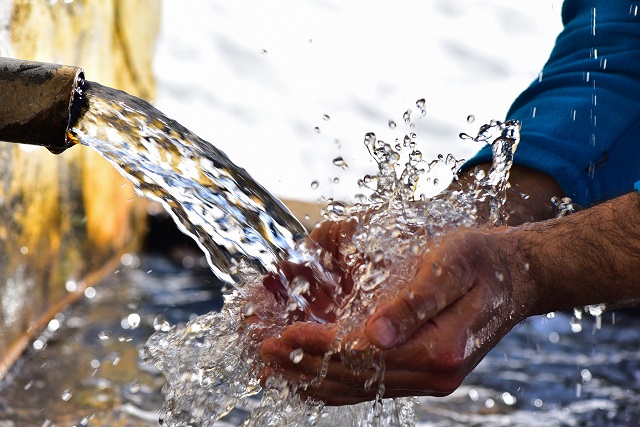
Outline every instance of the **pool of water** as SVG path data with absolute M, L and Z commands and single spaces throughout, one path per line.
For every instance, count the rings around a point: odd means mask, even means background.
M 172 324 L 185 322 L 197 315 L 221 308 L 224 289 L 191 245 L 184 242 L 160 255 L 151 253 L 125 255 L 122 266 L 78 304 L 59 314 L 34 342 L 0 386 L 0 426 L 155 426 L 163 400 L 161 390 L 165 380 L 155 369 L 139 364 L 138 350 L 165 319 Z M 640 417 L 640 351 L 637 347 L 640 319 L 635 312 L 604 312 L 600 322 L 585 313 L 579 333 L 570 313 L 558 313 L 551 317 L 536 317 L 510 333 L 483 361 L 456 392 L 445 398 L 418 398 L 416 409 L 417 426 L 525 426 L 536 425 L 559 426 L 629 426 Z M 259 399 L 247 399 L 218 423 L 222 426 L 240 426 Z

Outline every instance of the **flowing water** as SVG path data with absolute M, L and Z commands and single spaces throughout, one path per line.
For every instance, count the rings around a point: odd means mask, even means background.
M 125 255 L 122 268 L 80 304 L 56 316 L 0 386 L 0 427 L 71 425 L 153 426 L 160 417 L 165 425 L 228 425 L 346 425 L 493 426 L 497 425 L 608 426 L 630 425 L 640 414 L 637 404 L 640 390 L 632 379 L 640 374 L 640 354 L 634 349 L 637 341 L 637 316 L 626 312 L 601 313 L 598 306 L 589 309 L 595 320 L 592 324 L 581 310 L 536 318 L 507 335 L 449 398 L 401 399 L 336 408 L 301 402 L 286 383 L 271 381 L 276 390 L 261 391 L 255 379 L 260 363 L 255 352 L 263 337 L 276 334 L 290 321 L 304 316 L 315 321 L 361 319 L 369 313 L 361 308 L 384 294 L 385 275 L 410 266 L 420 243 L 436 238 L 448 227 L 472 224 L 475 219 L 474 201 L 487 198 L 492 207 L 491 220 L 498 225 L 506 219 L 502 206 L 508 170 L 518 138 L 516 123 L 492 123 L 483 127 L 475 139 L 493 143 L 496 164 L 487 175 L 479 174 L 475 194 L 452 191 L 448 197 L 429 198 L 420 194 L 420 184 L 430 180 L 429 171 L 441 166 L 455 170 L 461 165 L 451 155 L 424 163 L 407 113 L 407 132 L 388 144 L 369 132 L 364 143 L 379 165 L 378 173 L 362 178 L 358 206 L 330 200 L 324 212 L 329 219 L 340 219 L 369 212 L 369 222 L 358 228 L 344 253 L 363 252 L 368 267 L 356 270 L 357 285 L 353 294 L 332 293 L 340 304 L 330 313 L 315 311 L 307 299 L 309 282 L 293 279 L 278 298 L 265 290 L 261 280 L 265 274 L 283 278 L 277 266 L 284 260 L 306 263 L 332 287 L 340 284 L 329 272 L 334 265 L 315 246 L 303 245 L 305 232 L 283 206 L 217 150 L 144 103 L 123 93 L 89 84 L 83 93 L 90 107 L 73 130 L 77 138 L 98 150 L 136 183 L 141 193 L 162 203 L 204 250 L 208 265 L 224 282 L 206 275 L 174 267 L 163 258 Z M 354 368 L 376 366 L 374 358 L 352 358 L 340 341 L 333 348 Z M 242 319 L 253 313 L 264 320 L 247 328 Z M 563 199 L 558 206 L 563 214 L 571 212 L 571 205 Z M 350 333 L 353 322 L 342 322 L 342 336 Z M 138 348 L 144 362 L 136 366 Z M 224 292 L 223 282 L 235 284 Z
M 455 172 L 461 164 L 451 156 L 425 163 L 411 132 L 389 144 L 369 132 L 364 143 L 378 165 L 378 173 L 362 178 L 363 202 L 352 206 L 330 199 L 324 212 L 327 219 L 340 220 L 366 215 L 368 221 L 360 221 L 352 238 L 339 249 L 345 256 L 343 268 L 352 269 L 353 289 L 341 282 L 338 263 L 306 237 L 304 229 L 282 204 L 210 143 L 202 140 L 143 101 L 94 83 L 85 82 L 81 93 L 86 107 L 70 132 L 80 143 L 93 147 L 134 183 L 139 193 L 161 203 L 184 232 L 194 238 L 204 252 L 213 271 L 222 280 L 234 284 L 234 290 L 225 296 L 224 309 L 197 317 L 184 325 L 172 326 L 159 320 L 156 332 L 140 352 L 141 360 L 158 368 L 166 376 L 165 403 L 160 418 L 164 424 L 178 426 L 211 425 L 247 397 L 260 392 L 257 375 L 264 365 L 258 358 L 259 347 L 266 337 L 278 335 L 284 327 L 296 320 L 331 321 L 339 325 L 337 337 L 325 359 L 339 353 L 344 364 L 354 370 L 374 370 L 369 383 L 379 380 L 377 401 L 344 408 L 326 408 L 318 402 L 302 402 L 295 392 L 297 386 L 277 377 L 269 378 L 259 406 L 253 410 L 245 425 L 385 425 L 413 425 L 413 399 L 384 400 L 384 369 L 373 348 L 356 353 L 346 337 L 358 330 L 380 300 L 386 300 L 395 290 L 387 285 L 402 286 L 411 278 L 406 272 L 416 271 L 419 252 L 449 229 L 476 224 L 475 203 L 488 197 L 493 223 L 500 224 L 506 219 L 501 207 L 505 202 L 508 174 L 519 136 L 518 122 L 494 123 L 483 126 L 476 140 L 493 144 L 495 162 L 487 176 L 477 176 L 475 192 L 456 190 L 432 199 L 415 195 L 419 182 L 436 164 L 445 164 Z M 289 277 L 281 267 L 285 264 L 302 266 L 310 273 Z M 328 303 L 317 306 L 316 297 L 322 293 L 329 297 Z M 307 387 L 323 379 L 323 368 L 316 379 L 299 387 Z M 411 127 L 411 114 L 408 110 L 402 118 Z M 424 115 L 424 99 L 415 104 Z M 259 320 L 246 325 L 248 315 Z M 262 285 L 266 274 L 272 286 Z M 292 361 L 304 355 L 291 353 Z

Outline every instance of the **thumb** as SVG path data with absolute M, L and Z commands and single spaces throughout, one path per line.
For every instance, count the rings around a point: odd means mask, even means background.
M 417 273 L 408 285 L 389 301 L 380 305 L 372 316 L 367 322 L 365 333 L 368 339 L 376 346 L 383 349 L 388 349 L 403 343 L 417 330 L 437 314 L 460 298 L 474 285 L 471 278 L 465 278 L 462 260 L 458 256 L 450 257 L 442 256 L 438 257 L 428 256 L 420 266 Z M 433 262 L 433 259 L 441 259 L 442 265 Z M 449 262 L 444 265 L 447 258 Z

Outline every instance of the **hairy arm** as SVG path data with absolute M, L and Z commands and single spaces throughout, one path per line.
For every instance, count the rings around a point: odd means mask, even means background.
M 377 349 L 385 349 L 385 397 L 417 395 L 445 395 L 455 390 L 474 367 L 514 326 L 530 316 L 588 305 L 604 303 L 611 307 L 626 307 L 640 304 L 640 194 L 634 192 L 568 216 L 555 218 L 556 208 L 551 201 L 552 196 L 563 196 L 560 188 L 550 176 L 516 166 L 512 171 L 506 209 L 511 212 L 507 226 L 499 227 L 481 227 L 459 229 L 444 236 L 439 245 L 424 252 L 414 278 L 392 298 L 378 306 L 365 325 L 363 335 Z M 284 377 L 296 382 L 302 378 L 313 379 L 326 362 L 325 355 L 335 340 L 335 327 L 330 324 L 297 323 L 286 329 L 281 336 L 268 339 L 262 347 L 262 357 Z M 376 398 L 378 384 L 365 385 L 375 372 L 354 373 L 345 368 L 336 354 L 329 362 L 323 382 L 300 393 L 333 405 L 350 404 Z M 466 174 L 446 191 L 472 190 L 472 175 Z M 292 349 L 304 349 L 304 357 L 299 364 L 291 363 L 289 356 Z M 333 243 L 338 233 L 327 232 L 327 227 L 316 232 Z M 337 231 L 346 224 L 336 223 Z M 487 213 L 478 205 L 481 216 Z
M 575 307 L 604 303 L 614 307 L 636 306 L 640 300 L 640 194 L 633 192 L 566 217 L 533 224 L 528 224 L 506 231 L 504 239 L 514 241 L 515 249 L 529 265 L 530 281 L 536 284 L 535 288 L 529 290 L 531 303 L 529 315 L 540 314 Z

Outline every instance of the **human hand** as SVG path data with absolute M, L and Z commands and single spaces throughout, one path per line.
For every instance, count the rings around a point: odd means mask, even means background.
M 464 229 L 444 236 L 440 245 L 429 252 L 423 247 L 424 253 L 414 278 L 407 284 L 387 284 L 396 294 L 392 300 L 379 306 L 365 324 L 354 327 L 345 342 L 343 326 L 337 324 L 325 325 L 299 323 L 286 328 L 279 338 L 268 339 L 262 346 L 262 358 L 271 363 L 264 372 L 263 379 L 269 376 L 282 376 L 294 383 L 300 382 L 306 390 L 298 389 L 302 395 L 312 396 L 332 404 L 349 404 L 376 398 L 381 382 L 373 369 L 355 373 L 341 361 L 347 348 L 356 357 L 384 357 L 384 396 L 391 397 L 426 394 L 443 395 L 453 391 L 489 350 L 515 325 L 529 314 L 525 306 L 532 285 L 523 260 L 518 260 L 515 245 L 508 228 L 487 229 Z M 533 197 L 511 197 L 507 207 L 510 225 L 545 219 L 552 215 L 551 195 L 560 194 L 556 183 L 549 177 L 525 168 L 514 167 L 511 182 L 516 191 L 533 190 Z M 353 234 L 353 228 L 346 233 L 339 231 L 344 224 L 326 223 L 312 235 L 337 258 L 343 255 L 337 248 Z M 458 182 L 454 182 L 441 196 L 446 199 L 451 192 L 472 191 L 474 174 L 464 174 Z M 332 354 L 321 382 L 311 380 L 318 377 L 326 354 Z M 477 226 L 481 227 L 486 219 L 479 204 Z M 348 281 L 352 271 L 347 267 L 340 272 Z M 305 351 L 301 361 L 290 355 Z
M 508 227 L 488 230 L 464 229 L 447 236 L 438 247 L 423 255 L 419 269 L 410 283 L 389 301 L 379 305 L 364 327 L 357 329 L 339 346 L 343 349 L 356 347 L 363 352 L 373 352 L 372 358 L 383 358 L 384 373 L 377 373 L 373 367 L 357 373 L 343 365 L 340 354 L 333 354 L 328 361 L 326 373 L 321 382 L 313 381 L 321 371 L 325 354 L 335 352 L 339 324 L 323 325 L 308 323 L 297 323 L 285 329 L 280 337 L 266 340 L 261 349 L 262 359 L 272 364 L 263 372 L 263 379 L 269 376 L 281 376 L 291 382 L 303 384 L 298 390 L 300 394 L 322 400 L 331 405 L 352 404 L 377 398 L 379 386 L 384 385 L 384 397 L 397 397 L 415 395 L 445 395 L 455 390 L 466 376 L 495 344 L 514 326 L 530 314 L 526 305 L 533 287 L 523 261 L 518 259 Z M 291 358 L 292 351 L 304 351 L 303 359 Z
M 335 309 L 340 306 L 343 298 L 351 292 L 353 285 L 352 277 L 349 271 L 358 263 L 348 259 L 351 237 L 355 231 L 358 219 L 353 218 L 345 221 L 326 221 L 322 223 L 311 232 L 309 238 L 302 243 L 304 247 L 300 254 L 311 254 L 311 259 L 292 259 L 280 264 L 280 274 L 267 274 L 263 280 L 263 286 L 273 294 L 277 300 L 286 301 L 293 297 L 297 299 L 298 308 L 292 311 L 291 321 L 304 320 L 308 315 L 313 319 L 331 322 L 335 321 Z M 320 263 L 320 268 L 313 263 Z

